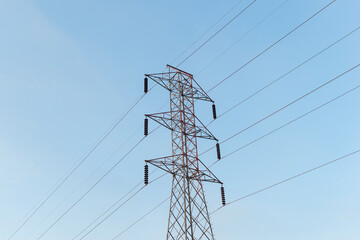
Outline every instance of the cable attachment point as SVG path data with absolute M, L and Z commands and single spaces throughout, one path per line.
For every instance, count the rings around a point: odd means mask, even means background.
M 221 193 L 222 203 L 224 207 L 226 204 L 225 195 L 225 191 L 223 186 L 221 186 Z
M 146 117 L 144 120 L 144 135 L 147 136 L 148 134 L 148 120 Z
M 146 94 L 148 91 L 148 79 L 146 76 L 144 79 L 144 93 Z
M 148 185 L 149 181 L 148 183 L 148 167 L 147 163 L 144 167 L 144 184 L 147 185 Z
M 213 118 L 215 120 L 217 118 L 216 109 L 214 102 L 212 106 Z
M 218 160 L 221 160 L 220 146 L 219 143 L 216 143 L 216 147 L 217 155 Z

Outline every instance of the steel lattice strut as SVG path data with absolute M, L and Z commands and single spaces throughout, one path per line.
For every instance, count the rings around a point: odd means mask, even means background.
M 172 142 L 172 155 L 165 157 L 144 161 L 155 166 L 173 175 L 169 217 L 167 235 L 167 240 L 196 240 L 205 239 L 214 240 L 214 236 L 209 217 L 203 186 L 203 182 L 211 182 L 223 184 L 198 158 L 197 138 L 203 138 L 217 141 L 213 134 L 207 129 L 195 115 L 195 101 L 198 100 L 208 101 L 213 103 L 213 101 L 201 87 L 197 84 L 192 75 L 167 64 L 168 72 L 155 74 L 145 74 L 145 82 L 144 91 L 147 92 L 148 88 L 148 79 L 152 80 L 170 92 L 170 111 L 156 114 L 147 114 L 145 121 L 145 135 L 148 135 L 148 117 L 171 130 Z M 148 183 L 147 165 L 145 168 L 145 184 Z M 220 151 L 218 143 L 217 146 L 218 158 L 220 158 Z M 213 116 L 216 118 L 215 106 L 213 104 Z M 222 189 L 223 204 L 225 204 L 223 187 Z

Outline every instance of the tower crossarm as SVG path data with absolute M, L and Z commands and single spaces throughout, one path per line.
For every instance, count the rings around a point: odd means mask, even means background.
M 184 167 L 189 172 L 188 176 L 189 180 L 200 180 L 205 182 L 209 182 L 222 184 L 222 182 L 207 168 L 205 164 L 202 163 L 200 159 L 188 155 L 182 154 L 178 154 L 149 160 L 145 160 L 145 162 L 157 167 L 164 171 L 176 176 L 183 177 Z M 187 158 L 189 162 L 198 163 L 198 165 L 190 164 L 186 165 L 182 163 L 183 157 Z
M 172 131 L 179 132 L 180 132 L 181 128 L 177 126 L 183 125 L 182 124 L 186 126 L 189 123 L 178 118 L 173 116 L 175 116 L 181 113 L 181 110 L 177 111 L 156 113 L 154 114 L 146 114 L 145 116 L 155 121 L 156 122 Z M 218 141 L 218 140 L 206 127 L 195 115 L 195 118 L 199 124 L 198 126 L 185 128 L 185 130 L 187 130 L 183 133 L 190 136 L 195 136 L 201 138 L 213 140 Z M 184 114 L 185 117 L 188 114 Z
M 192 98 L 197 100 L 201 100 L 210 102 L 214 102 L 201 87 L 193 78 L 193 75 L 190 74 L 169 65 L 167 65 L 169 68 L 169 72 L 161 73 L 149 74 L 145 74 L 145 77 L 149 78 L 167 90 L 172 92 L 176 94 L 177 93 L 181 93 L 184 97 L 188 98 Z M 192 88 L 192 92 L 183 91 L 183 89 L 189 89 Z M 179 84 L 174 84 L 175 81 Z

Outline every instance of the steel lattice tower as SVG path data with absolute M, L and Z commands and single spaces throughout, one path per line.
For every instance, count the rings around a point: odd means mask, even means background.
M 150 160 L 146 160 L 145 173 L 145 184 L 148 184 L 148 163 L 153 165 L 173 175 L 167 235 L 167 240 L 195 240 L 206 239 L 213 240 L 214 236 L 211 224 L 203 187 L 203 182 L 223 183 L 202 163 L 198 157 L 197 138 L 203 138 L 218 141 L 213 135 L 201 122 L 195 115 L 195 101 L 200 100 L 214 102 L 196 82 L 193 78 L 193 75 L 171 66 L 167 65 L 168 72 L 155 74 L 145 74 L 145 91 L 147 93 L 148 77 L 170 92 L 170 111 L 153 114 L 146 114 L 145 123 L 145 135 L 148 135 L 148 118 L 153 120 L 171 130 L 172 144 L 172 155 L 165 157 Z M 219 144 L 217 143 L 217 147 L 218 159 L 220 159 L 220 153 Z M 223 187 L 221 187 L 223 198 L 223 204 L 225 204 L 224 193 Z M 214 118 L 216 118 L 215 105 L 213 105 L 213 112 Z

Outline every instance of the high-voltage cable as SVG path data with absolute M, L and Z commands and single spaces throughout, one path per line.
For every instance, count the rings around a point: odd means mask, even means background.
M 8 239 L 9 240 L 27 223 L 39 210 L 57 191 L 73 174 L 88 158 L 97 148 L 110 134 L 123 120 L 129 113 L 141 100 L 145 95 L 146 94 L 144 94 L 122 115 L 123 116 L 112 125 L 105 133 L 89 150 L 84 157 L 79 160 L 69 171 L 63 178 L 55 187 L 51 192 L 40 204 L 25 220 L 15 231 Z
M 271 117 L 285 109 L 296 103 L 302 99 L 306 97 L 315 92 L 323 87 L 324 87 L 338 79 L 348 73 L 360 66 L 360 64 L 358 64 L 344 72 L 328 81 L 324 83 L 312 90 L 298 98 L 289 103 L 275 111 L 252 124 L 238 132 L 227 138 L 221 142 L 219 143 L 221 144 L 226 142 L 237 136 L 242 133 L 255 126 L 267 119 Z M 201 153 L 200 155 L 201 155 L 209 151 L 215 147 L 212 147 L 207 150 Z
M 241 11 L 229 21 L 216 32 L 202 44 L 189 55 L 182 61 L 176 66 L 179 67 L 192 56 L 205 45 L 212 39 L 228 26 L 231 23 L 243 13 L 252 5 L 257 1 L 255 0 L 253 1 Z
M 211 213 L 211 215 L 223 208 L 229 205 L 260 193 L 280 185 L 307 174 L 317 170 L 324 167 L 328 166 L 339 161 L 347 158 L 360 152 L 360 148 L 359 150 L 357 150 L 348 154 L 342 156 L 336 159 L 317 166 L 306 171 L 305 171 L 293 176 L 271 185 L 246 195 L 242 197 L 236 199 L 228 203 L 224 206 L 222 206 L 218 208 Z
M 334 0 L 334 1 L 329 4 L 329 5 L 336 1 L 337 0 Z M 227 26 L 226 24 L 221 30 Z M 209 41 L 212 39 L 210 38 L 208 41 Z M 214 37 L 218 32 L 213 36 Z M 205 43 L 203 45 L 207 43 L 205 41 Z M 183 61 L 184 62 L 187 58 Z M 255 2 L 254 0 L 253 4 Z M 192 54 L 189 56 L 190 57 Z M 325 6 L 325 8 L 326 8 L 326 7 Z M 228 22 L 228 24 L 229 24 L 229 23 Z M 196 51 L 197 51 L 197 50 L 196 49 Z M 194 53 L 195 53 L 195 52 L 194 51 Z M 181 64 L 182 64 L 182 63 L 181 62 Z
M 197 76 L 210 66 L 236 45 L 243 39 L 252 32 L 263 23 L 271 16 L 275 13 L 289 1 L 291 0 L 285 0 L 284 2 L 280 4 L 280 5 L 267 15 L 261 20 L 253 27 L 245 33 L 237 40 L 216 57 L 212 60 L 199 71 L 196 75 Z
M 312 60 L 326 51 L 337 44 L 351 35 L 360 29 L 360 27 L 358 27 L 353 30 L 344 36 L 334 42 L 314 55 L 309 58 L 279 77 L 274 80 L 258 90 L 244 99 L 237 103 L 233 106 L 229 108 L 229 109 L 218 115 L 218 119 L 219 118 L 223 116 L 236 108 L 242 104 L 255 96 L 272 85 L 285 77 L 299 68 Z M 212 120 L 207 126 L 214 122 L 214 120 Z
M 73 204 L 58 218 L 37 238 L 37 240 L 41 239 L 46 233 L 62 219 L 69 211 L 73 208 L 90 192 L 94 189 L 96 185 L 97 185 L 121 162 L 145 139 L 145 137 L 144 137 L 134 145 L 125 155 L 108 170 L 101 178 L 84 193 L 77 201 Z
M 95 145 L 93 145 L 85 156 L 85 157 L 81 159 L 78 163 L 76 163 L 72 170 L 71 168 L 68 173 L 64 176 L 64 179 L 60 181 L 60 185 L 59 183 L 50 194 L 49 196 L 45 198 L 45 200 L 41 202 L 39 206 L 35 209 L 15 231 L 8 239 L 9 240 L 32 218 L 36 213 L 53 195 L 80 166 L 92 153 L 108 136 L 117 126 L 143 98 L 146 95 L 144 94 L 139 97 L 139 98 L 134 104 L 130 106 L 129 110 L 106 132 Z M 232 19 L 217 32 L 200 47 L 194 52 L 190 55 L 192 55 L 197 51 L 220 32 L 228 25 L 246 10 L 249 6 L 253 4 L 256 0 L 253 2 L 247 7 Z M 145 90 L 144 88 L 145 94 L 153 88 L 148 89 L 147 87 Z M 222 17 L 219 21 L 221 21 L 230 11 Z M 188 56 L 180 65 L 184 62 L 189 58 L 192 56 Z M 233 7 L 234 9 L 241 1 Z
M 74 240 L 84 233 L 84 232 L 97 222 L 100 219 L 112 209 L 126 197 L 129 195 L 138 187 L 144 182 L 142 181 L 140 181 L 119 199 L 115 202 L 105 211 L 90 223 L 80 232 L 74 237 L 73 236 L 73 240 Z M 154 169 L 150 174 L 151 175 L 158 169 Z
M 212 29 L 221 21 L 231 12 L 242 2 L 244 1 L 242 0 L 240 0 L 229 10 L 219 19 L 210 27 L 199 37 L 191 44 L 175 59 L 170 63 L 172 65 L 181 57 L 191 48 L 198 42 L 199 42 L 202 37 L 203 37 Z
M 91 177 L 95 175 L 111 158 L 127 143 L 139 132 L 140 128 L 139 128 L 123 142 L 117 147 L 117 149 L 110 154 L 91 174 L 87 176 L 85 180 L 81 183 L 66 197 L 56 206 L 51 210 L 49 214 L 45 217 L 35 226 L 33 228 L 26 236 L 29 237 L 30 234 L 35 230 L 51 216 L 54 212 L 72 196 L 83 186 L 91 179 Z
M 287 126 L 304 117 L 314 112 L 331 103 L 348 94 L 355 90 L 359 89 L 360 87 L 360 85 L 357 85 L 357 86 L 336 97 L 317 107 L 294 119 L 269 132 L 266 134 L 240 147 L 225 155 L 222 159 L 226 158 L 235 153 L 247 147 L 264 138 L 270 135 Z M 215 161 L 210 167 L 216 164 L 219 161 Z
M 355 90 L 360 88 L 360 85 L 357 86 L 338 96 L 317 107 L 298 117 L 277 128 L 266 134 L 246 144 L 237 150 L 236 151 L 243 149 L 273 133 L 306 116 L 333 102 Z M 251 196 L 264 191 L 268 189 L 276 186 L 281 184 L 282 183 L 289 181 L 295 178 L 295 176 L 288 179 L 289 180 L 284 180 L 278 183 L 274 184 L 262 189 L 229 202 L 225 205 L 226 206 L 235 202 Z M 149 212 L 140 218 L 134 223 L 130 225 L 130 227 L 123 231 L 119 236 L 123 234 L 126 231 L 148 215 L 161 205 L 167 200 L 170 198 L 166 198 L 166 199 Z M 234 151 L 224 156 L 223 159 L 229 156 L 234 153 L 236 152 Z M 355 152 L 351 154 L 341 158 L 342 159 L 356 153 L 360 151 L 360 150 Z M 219 161 L 212 163 L 209 168 L 211 168 Z M 212 214 L 220 209 L 224 207 L 224 206 L 223 206 L 218 208 L 218 209 L 211 213 Z M 325 164 L 328 165 L 330 164 Z M 296 175 L 297 176 L 300 174 Z
M 324 51 L 325 51 L 325 50 L 324 49 Z M 215 118 L 215 117 L 214 116 L 214 118 Z
M 123 206 L 134 197 L 142 190 L 145 188 L 145 185 L 144 185 L 133 194 L 125 201 L 115 209 L 108 215 L 102 220 L 87 232 L 80 238 L 80 240 L 84 239 L 84 238 L 100 225 L 109 217 L 113 214 L 120 208 Z
M 146 185 L 143 185 L 142 187 L 133 194 L 125 201 L 120 205 L 113 210 L 105 217 L 93 227 L 83 235 L 80 239 L 81 240 L 85 238 L 87 236 L 94 230 L 98 227 L 105 221 L 110 217 L 122 207 L 134 197 L 146 187 Z M 167 174 L 163 174 L 161 175 L 153 180 L 147 184 L 150 184 L 161 178 L 165 176 Z
M 256 59 L 265 53 L 280 42 L 286 38 L 309 21 L 313 18 L 319 14 L 335 2 L 337 0 L 333 0 L 328 4 L 299 25 L 285 35 L 267 48 L 251 59 L 233 72 L 215 85 L 208 90 L 207 92 L 209 92 L 211 91 L 227 80 Z
M 114 240 L 116 239 L 129 230 L 142 220 L 148 216 L 150 214 L 157 209 L 162 205 L 167 202 L 170 198 L 171 197 L 168 197 L 165 199 L 149 211 L 130 225 L 120 233 L 113 238 L 111 239 Z

